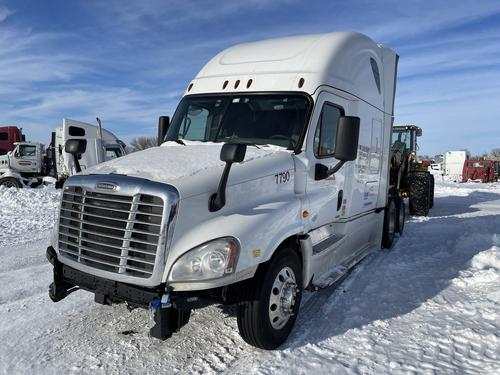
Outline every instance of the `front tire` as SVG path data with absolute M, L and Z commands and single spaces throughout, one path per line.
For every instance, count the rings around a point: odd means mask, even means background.
M 11 177 L 6 177 L 1 179 L 0 180 L 0 186 L 4 186 L 8 188 L 12 187 L 17 188 L 22 188 L 22 184 L 15 178 Z
M 283 248 L 276 253 L 267 266 L 259 269 L 253 279 L 248 282 L 243 288 L 241 300 L 238 307 L 237 318 L 238 327 L 241 337 L 250 345 L 264 349 L 275 349 L 287 339 L 294 325 L 299 310 L 302 293 L 302 269 L 299 257 L 295 250 L 288 248 Z

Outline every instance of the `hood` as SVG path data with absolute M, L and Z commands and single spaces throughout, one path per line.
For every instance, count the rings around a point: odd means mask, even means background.
M 89 168 L 81 172 L 81 174 L 117 174 L 143 178 L 154 181 L 170 184 L 176 187 L 181 194 L 181 198 L 214 191 L 218 185 L 225 163 L 220 160 L 220 153 L 223 143 L 197 142 L 186 141 L 186 146 L 171 142 L 167 142 L 160 146 L 133 153 Z M 283 170 L 293 168 L 292 152 L 276 146 L 248 146 L 244 162 L 233 164 L 228 182 L 229 186 L 253 179 L 277 173 Z

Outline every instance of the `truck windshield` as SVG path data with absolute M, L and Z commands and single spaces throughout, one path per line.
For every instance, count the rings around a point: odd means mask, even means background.
M 225 142 L 237 142 L 253 144 L 270 144 L 295 149 L 299 143 L 304 132 L 310 107 L 310 100 L 303 94 L 256 94 L 246 95 L 230 94 L 232 95 L 188 96 L 182 100 L 173 118 L 165 139 L 167 141 L 175 141 L 181 139 L 200 141 Z

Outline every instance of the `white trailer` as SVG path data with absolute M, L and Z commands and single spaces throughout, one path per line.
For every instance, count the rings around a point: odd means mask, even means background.
M 443 174 L 447 179 L 458 182 L 462 182 L 462 174 L 465 160 L 469 159 L 470 157 L 466 151 L 463 150 L 459 151 L 449 151 L 444 154 L 443 164 L 444 170 Z
M 121 156 L 126 154 L 124 143 L 119 140 L 110 132 L 98 126 L 78 121 L 63 118 L 63 124 L 52 133 L 52 142 L 46 150 L 42 143 L 26 142 L 15 142 L 15 149 L 5 155 L 0 156 L 0 186 L 21 188 L 22 187 L 36 187 L 42 184 L 62 184 L 66 178 L 76 173 L 74 157 L 65 151 L 65 142 L 71 139 L 77 139 L 85 143 L 85 149 L 77 156 L 81 170 Z
M 389 185 L 389 161 L 398 57 L 395 52 L 358 33 L 340 32 L 327 34 L 297 36 L 236 45 L 221 52 L 208 62 L 189 85 L 170 123 L 166 117 L 160 117 L 159 132 L 163 145 L 95 166 L 69 178 L 64 185 L 59 220 L 46 255 L 55 268 L 49 295 L 55 303 L 79 287 L 94 293 L 96 302 L 107 304 L 121 302 L 152 309 L 155 324 L 150 334 L 164 340 L 188 321 L 191 309 L 214 303 L 237 304 L 238 327 L 243 339 L 255 346 L 268 349 L 277 347 L 287 338 L 297 317 L 302 291 L 331 285 L 368 254 L 384 245 L 390 248 L 396 234 L 403 230 L 404 203 Z M 74 144 L 70 148 L 75 153 L 79 145 Z

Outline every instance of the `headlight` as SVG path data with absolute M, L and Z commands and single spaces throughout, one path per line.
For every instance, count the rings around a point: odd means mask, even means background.
M 231 237 L 226 237 L 211 241 L 193 249 L 177 259 L 173 266 L 169 277 L 169 281 L 194 281 L 207 280 L 221 277 L 234 272 L 239 252 L 239 244 L 237 240 Z

